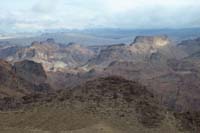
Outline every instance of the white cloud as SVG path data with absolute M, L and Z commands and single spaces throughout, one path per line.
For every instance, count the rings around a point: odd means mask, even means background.
M 200 18 L 199 14 L 200 10 L 200 1 L 196 0 L 166 0 L 168 1 L 160 0 L 84 0 L 86 1 L 80 0 L 31 0 L 28 2 L 24 0 L 15 0 L 15 2 L 8 0 L 0 6 L 1 10 L 0 11 L 0 29 L 4 27 L 4 29 L 12 27 L 15 29 L 22 30 L 30 29 L 34 30 L 50 28 L 87 28 L 98 27 L 96 28 L 105 27 L 130 28 L 174 28 L 189 27 L 200 26 Z

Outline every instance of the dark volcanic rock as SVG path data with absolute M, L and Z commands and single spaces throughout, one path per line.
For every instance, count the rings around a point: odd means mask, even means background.
M 0 60 L 0 97 L 19 97 L 36 92 L 47 92 L 51 90 L 52 90 L 50 86 L 49 85 L 45 83 L 46 77 L 46 75 L 41 65 L 42 64 L 38 64 L 31 61 L 27 61 L 19 62 L 14 66 L 7 62 L 2 60 Z
M 27 60 L 25 60 L 21 62 L 16 62 L 13 67 L 13 70 L 16 74 L 17 75 L 22 78 L 32 83 L 34 83 L 38 84 L 43 83 L 45 82 L 47 77 L 45 72 L 41 64 L 31 61 Z

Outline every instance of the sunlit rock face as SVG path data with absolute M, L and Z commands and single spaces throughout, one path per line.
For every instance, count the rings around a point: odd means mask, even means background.
M 130 44 L 130 49 L 131 51 L 136 53 L 139 54 L 152 54 L 156 53 L 161 49 L 168 49 L 169 46 L 170 48 L 171 43 L 170 39 L 166 36 L 137 36 L 133 42 L 133 43 Z
M 165 58 L 165 59 L 169 59 L 173 58 L 180 59 L 187 56 L 187 54 L 183 51 L 179 49 L 175 46 L 174 47 L 173 43 L 167 36 L 163 35 L 161 36 L 137 36 L 134 41 L 134 42 L 130 44 L 130 50 L 135 53 L 142 55 L 146 55 L 144 56 L 149 58 L 146 59 L 154 59 L 161 56 Z
M 170 44 L 170 41 L 168 37 L 164 35 L 162 36 L 137 36 L 134 41 L 131 45 L 131 46 L 135 44 L 141 43 L 142 44 L 147 44 L 160 47 L 165 46 L 168 44 Z

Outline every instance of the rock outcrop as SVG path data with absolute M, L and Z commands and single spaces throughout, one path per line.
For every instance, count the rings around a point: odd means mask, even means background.
M 43 70 L 42 68 L 37 66 L 38 64 L 31 62 L 31 63 L 27 61 L 22 62 L 18 62 L 15 66 L 13 66 L 9 63 L 6 61 L 0 60 L 0 97 L 22 97 L 22 96 L 36 92 L 46 92 L 52 90 L 51 88 L 45 81 L 46 76 L 45 73 L 40 73 L 44 71 Z
M 32 61 L 26 60 L 23 61 L 19 62 L 16 62 L 12 68 L 13 70 L 16 74 L 18 76 L 32 83 L 37 84 L 45 83 L 47 78 L 47 76 L 42 66 L 43 65 Z
M 164 35 L 162 36 L 137 36 L 132 44 L 129 44 L 132 46 L 138 43 L 145 44 L 154 45 L 158 47 L 166 46 L 167 45 L 171 43 L 170 39 L 166 36 Z

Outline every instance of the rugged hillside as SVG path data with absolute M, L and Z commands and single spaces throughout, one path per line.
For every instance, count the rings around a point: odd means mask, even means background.
M 92 59 L 87 67 L 92 68 L 86 75 L 100 76 L 111 75 L 116 75 L 124 77 L 127 79 L 139 81 L 148 86 L 152 90 L 160 96 L 160 100 L 169 108 L 181 111 L 195 110 L 199 110 L 198 105 L 200 104 L 199 95 L 199 87 L 200 64 L 198 56 L 198 52 L 189 56 L 184 52 L 178 48 L 176 48 L 166 36 L 157 36 L 153 37 L 149 36 L 138 36 L 130 46 L 122 45 L 117 45 L 108 47 L 102 50 L 96 58 Z
M 116 61 L 122 61 L 135 62 L 148 61 L 152 61 L 157 62 L 161 64 L 164 62 L 165 63 L 167 59 L 173 59 L 171 58 L 179 59 L 184 57 L 188 55 L 187 54 L 180 50 L 176 48 L 168 38 L 169 37 L 163 36 L 137 36 L 134 41 L 134 42 L 129 45 L 128 46 L 123 44 L 115 45 L 108 46 L 106 49 L 101 50 L 101 51 L 98 56 L 93 59 L 89 61 L 88 66 L 92 67 L 93 66 L 97 65 L 95 66 L 107 67 L 111 62 Z
M 199 51 L 200 51 L 200 38 L 195 38 L 197 39 L 193 39 L 182 41 L 182 42 L 178 44 L 178 47 L 182 49 L 188 53 L 190 55 L 195 53 Z
M 64 97 L 70 100 L 70 102 L 74 102 L 75 104 L 79 104 L 80 101 L 81 103 L 80 105 L 88 107 L 88 106 L 98 112 L 111 114 L 116 116 L 120 114 L 121 117 L 125 117 L 126 119 L 130 118 L 132 113 L 138 113 L 138 118 L 145 126 L 150 127 L 159 125 L 163 119 L 164 119 L 162 115 L 163 115 L 162 107 L 161 107 L 156 99 L 150 91 L 149 91 L 143 86 L 136 82 L 129 81 L 119 77 L 109 77 L 105 78 L 101 78 L 94 80 L 86 82 L 83 86 L 81 86 L 74 88 L 66 93 Z M 148 115 L 150 112 L 152 116 Z
M 176 110 L 181 111 L 185 111 L 194 110 L 198 111 L 200 110 L 199 106 L 200 102 L 199 96 L 200 96 L 199 90 L 200 70 L 194 63 L 183 60 L 168 60 L 168 66 L 172 69 L 167 74 L 161 75 L 148 80 L 148 86 L 152 86 L 156 92 L 160 95 L 161 99 L 161 101 L 169 107 Z
M 33 62 L 26 61 L 15 63 L 17 64 L 13 66 L 7 62 L 2 60 L 0 60 L 0 97 L 19 97 L 36 92 L 41 92 L 50 90 L 51 88 L 45 83 L 45 74 L 43 69 L 41 69 L 41 65 L 37 64 Z M 21 66 L 30 66 L 30 64 L 33 65 L 34 69 L 25 69 Z M 43 80 L 44 82 L 37 82 L 39 78 L 43 78 Z M 36 76 L 35 73 L 36 71 L 41 74 Z
M 173 59 L 169 59 L 171 60 L 167 60 L 166 64 L 163 64 L 146 61 L 134 63 L 133 62 L 119 61 L 112 62 L 110 65 L 101 72 L 96 70 L 91 75 L 99 76 L 112 75 L 118 75 L 130 80 L 134 80 L 139 81 L 144 84 L 147 85 L 149 90 L 159 95 L 161 102 L 171 109 L 174 109 L 178 111 L 200 110 L 199 106 L 200 102 L 199 95 L 200 97 L 199 89 L 200 73 L 200 69 L 196 62 L 187 59 L 179 60 Z
M 153 62 L 149 61 L 134 62 L 120 61 L 113 61 L 109 66 L 104 69 L 104 73 L 106 73 L 110 75 L 116 75 L 124 77 L 127 79 L 141 81 L 139 82 L 144 82 L 146 80 L 150 79 L 154 77 L 157 77 L 161 75 L 167 74 L 170 70 L 170 68 L 164 64 L 159 64 L 159 65 Z
M 42 66 L 43 65 L 32 61 L 27 60 L 23 60 L 25 61 L 17 62 L 15 63 L 12 68 L 16 75 L 24 79 L 25 80 L 29 81 L 30 83 L 37 84 L 45 83 L 47 79 L 47 76 Z
M 52 97 L 53 101 L 48 104 L 46 98 L 51 98 L 51 96 L 35 97 L 35 99 L 43 98 L 45 102 L 36 105 L 32 108 L 27 109 L 23 111 L 18 111 L 6 113 L 0 113 L 0 127 L 3 131 L 12 132 L 17 130 L 18 131 L 30 132 L 34 130 L 37 131 L 67 132 L 88 133 L 92 132 L 107 133 L 107 132 L 114 133 L 130 133 L 134 132 L 141 133 L 156 133 L 165 132 L 163 133 L 174 132 L 179 133 L 178 127 L 178 122 L 172 114 L 172 113 L 166 111 L 160 104 L 155 96 L 142 85 L 140 83 L 123 79 L 119 77 L 109 77 L 105 78 L 101 78 L 87 82 L 81 86 L 56 93 L 58 95 Z

